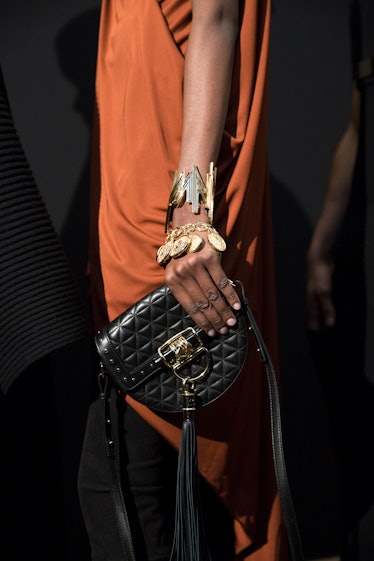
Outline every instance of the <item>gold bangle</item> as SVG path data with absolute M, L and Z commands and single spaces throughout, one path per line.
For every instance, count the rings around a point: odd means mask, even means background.
M 179 172 L 175 172 L 167 209 L 165 225 L 165 233 L 168 231 L 169 225 L 172 219 L 174 208 L 181 207 L 186 202 L 191 203 L 191 209 L 193 214 L 199 214 L 200 202 L 202 202 L 207 211 L 209 221 L 213 224 L 214 197 L 217 171 L 212 161 L 206 177 L 206 183 L 204 183 L 199 170 L 197 166 L 193 166 L 192 170 L 186 174 L 186 171 Z

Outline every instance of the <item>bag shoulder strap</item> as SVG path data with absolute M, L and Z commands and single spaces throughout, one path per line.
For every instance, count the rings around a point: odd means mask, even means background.
M 249 326 L 249 330 L 255 341 L 256 347 L 260 360 L 264 365 L 266 371 L 269 393 L 271 430 L 273 457 L 276 481 L 281 503 L 283 517 L 293 561 L 301 561 L 305 560 L 295 511 L 287 475 L 283 446 L 280 400 L 279 395 L 277 378 L 271 358 L 244 293 L 242 282 L 234 281 L 241 286 L 243 303 Z M 109 396 L 107 385 L 107 377 L 100 373 L 99 380 L 100 387 L 105 384 L 99 395 L 102 400 L 102 412 L 105 452 L 110 478 L 113 503 L 119 532 L 126 561 L 136 561 L 129 522 L 121 487 L 120 476 L 110 415 Z
M 108 385 L 108 378 L 100 373 L 99 378 L 101 408 L 101 412 L 103 432 L 103 439 L 111 489 L 111 495 L 119 534 L 124 554 L 125 561 L 136 561 L 135 553 L 128 516 L 121 485 L 121 481 L 116 443 L 113 432 L 110 410 L 110 395 Z
M 261 334 L 249 305 L 248 300 L 245 296 L 243 287 L 241 287 L 243 295 L 242 301 L 244 305 L 249 325 L 249 330 L 255 340 L 256 348 L 261 362 L 264 363 L 267 377 L 269 391 L 271 431 L 273 455 L 276 480 L 281 503 L 283 518 L 287 533 L 288 539 L 293 561 L 304 561 L 304 555 L 294 506 L 288 480 L 284 455 L 283 444 L 280 401 L 277 378 L 271 358 Z

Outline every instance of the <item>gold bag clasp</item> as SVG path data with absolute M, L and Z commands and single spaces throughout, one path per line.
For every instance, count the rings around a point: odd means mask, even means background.
M 180 371 L 199 356 L 204 354 L 206 357 L 206 365 L 202 366 L 202 370 L 187 376 L 191 382 L 202 379 L 209 372 L 211 364 L 211 360 L 209 351 L 204 345 L 200 337 L 192 327 L 189 327 L 175 335 L 169 339 L 158 348 L 158 353 L 167 367 L 173 370 L 174 374 L 181 379 L 184 380 L 186 376 L 181 375 Z

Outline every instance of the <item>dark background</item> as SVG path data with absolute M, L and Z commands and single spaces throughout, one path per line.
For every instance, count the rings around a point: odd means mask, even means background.
M 274 0 L 270 65 L 270 107 L 269 138 L 271 181 L 273 200 L 283 386 L 285 442 L 289 474 L 306 553 L 309 559 L 336 554 L 339 550 L 341 510 L 338 495 L 337 462 L 332 443 L 327 401 L 311 355 L 305 320 L 305 256 L 311 233 L 321 205 L 332 151 L 349 118 L 350 91 L 352 75 L 349 18 L 349 0 Z M 2 0 L 0 11 L 0 52 L 2 67 L 15 123 L 38 185 L 85 297 L 87 289 L 85 275 L 87 248 L 89 154 L 95 57 L 99 4 L 98 0 L 30 1 Z M 35 369 L 32 380 L 29 372 L 17 382 L 8 395 L 0 400 L 2 411 L 2 486 L 5 500 L 1 500 L 2 520 L 0 538 L 9 560 L 24 557 L 39 560 L 85 561 L 89 559 L 89 550 L 76 494 L 76 475 L 87 407 L 95 391 L 95 369 L 89 348 L 79 352 L 74 348 Z M 357 528 L 361 556 L 354 561 L 374 561 L 373 516 L 365 515 Z M 35 393 L 35 378 L 39 385 Z

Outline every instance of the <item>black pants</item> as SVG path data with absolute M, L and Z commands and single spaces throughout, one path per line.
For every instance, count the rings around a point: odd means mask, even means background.
M 120 444 L 120 452 L 121 474 L 123 478 L 123 489 L 138 561 L 168 561 L 173 540 L 174 520 L 175 489 L 177 465 L 177 452 L 130 407 L 121 398 L 117 399 L 112 392 L 111 404 L 113 425 Z M 110 491 L 110 486 L 103 444 L 100 410 L 101 403 L 95 401 L 90 409 L 82 455 L 78 484 L 81 505 L 91 545 L 93 561 L 123 561 L 123 553 L 117 529 Z M 219 500 L 209 487 L 202 480 L 201 489 L 206 533 L 213 561 L 231 561 L 233 557 L 234 541 L 231 518 Z

